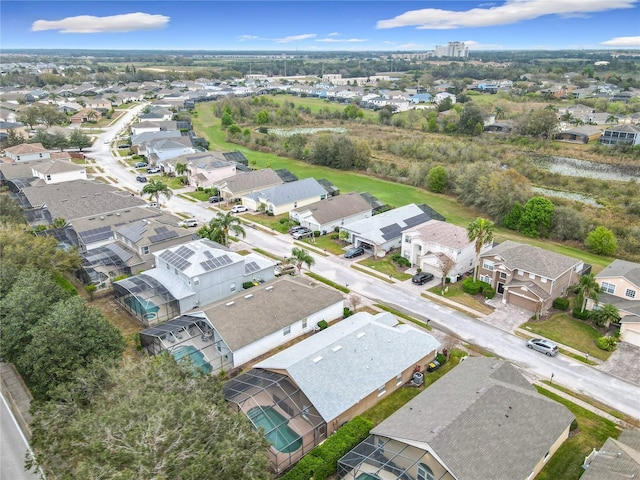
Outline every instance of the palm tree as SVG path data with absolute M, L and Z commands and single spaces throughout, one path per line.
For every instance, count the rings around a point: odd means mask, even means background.
M 245 237 L 246 233 L 239 218 L 228 212 L 225 214 L 218 212 L 216 216 L 209 223 L 198 230 L 197 233 L 199 237 L 208 239 L 219 243 L 225 246 L 228 246 L 228 241 L 229 231 L 232 231 L 235 236 L 240 236 Z
M 578 299 L 580 303 L 581 307 L 581 313 L 585 312 L 586 302 L 588 298 L 593 299 L 597 306 L 598 300 L 598 294 L 600 290 L 600 285 L 597 283 L 593 274 L 588 274 L 581 277 L 578 286 Z
M 141 193 L 144 194 L 148 194 L 150 199 L 154 198 L 158 204 L 160 195 L 164 196 L 168 200 L 173 196 L 173 192 L 167 185 L 160 181 L 155 179 L 152 179 L 142 188 Z
M 611 322 L 617 322 L 620 318 L 619 312 L 618 308 L 611 304 L 606 304 L 601 308 L 593 310 L 590 314 L 589 317 L 597 326 L 602 327 L 609 327 Z
M 494 222 L 480 217 L 478 217 L 475 221 L 471 222 L 467 225 L 468 237 L 471 242 L 475 241 L 475 249 L 474 280 L 477 280 L 479 256 L 484 245 L 489 244 L 493 242 L 495 226 Z
M 293 247 L 291 254 L 291 259 L 295 261 L 296 266 L 298 269 L 298 274 L 302 273 L 301 272 L 302 264 L 306 264 L 309 270 L 315 263 L 314 259 L 307 250 L 301 248 Z
M 605 123 L 610 124 L 617 124 L 618 122 L 618 118 L 614 115 L 609 115 L 607 118 Z
M 177 175 L 181 177 L 181 183 L 183 184 L 187 184 L 188 182 L 188 175 L 185 177 L 182 176 L 186 173 L 189 173 L 188 165 L 187 164 L 178 162 L 175 166 L 175 170 Z

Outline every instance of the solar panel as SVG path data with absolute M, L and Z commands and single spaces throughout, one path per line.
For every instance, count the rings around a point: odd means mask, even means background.
M 210 271 L 232 263 L 231 258 L 227 255 L 223 255 L 219 257 L 213 257 L 200 263 L 201 267 L 206 271 Z
M 189 261 L 170 250 L 167 250 L 161 254 L 160 258 L 167 262 L 169 264 L 182 271 L 192 265 Z M 191 250 L 187 249 L 188 251 L 193 253 Z
M 422 213 L 412 217 L 408 218 L 404 220 L 405 224 L 409 227 L 413 227 L 422 223 L 429 221 L 431 218 L 430 216 L 424 213 Z
M 176 254 L 185 259 L 187 259 L 191 257 L 191 256 L 195 254 L 195 251 L 192 250 L 186 246 L 183 245 L 178 248 L 175 252 Z
M 252 273 L 257 271 L 261 269 L 260 268 L 258 264 L 254 261 L 251 262 L 245 265 L 245 273 Z
M 161 226 L 156 228 L 155 227 L 156 235 L 149 236 L 149 240 L 153 243 L 160 242 L 169 239 L 174 238 L 179 236 L 177 232 L 170 230 L 165 226 Z
M 399 237 L 401 235 L 402 229 L 396 222 L 394 224 L 383 227 L 380 230 L 382 234 L 383 239 L 388 240 Z
M 109 239 L 112 235 L 111 226 L 102 226 L 97 228 L 78 233 L 78 234 L 85 244 L 88 244 L 99 241 Z
M 207 250 L 204 250 L 204 255 L 208 258 L 206 259 L 211 259 L 215 257 Z
M 139 221 L 134 223 L 127 225 L 119 230 L 118 233 L 125 237 L 134 243 L 136 243 L 141 239 L 147 228 L 147 223 L 144 221 Z

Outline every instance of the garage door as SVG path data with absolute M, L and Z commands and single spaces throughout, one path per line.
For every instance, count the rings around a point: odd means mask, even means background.
M 628 328 L 626 328 L 623 335 L 623 340 L 628 343 L 638 346 L 640 346 L 640 331 L 633 330 Z
M 508 292 L 507 295 L 507 303 L 530 311 L 535 312 L 537 306 L 537 302 L 527 298 Z

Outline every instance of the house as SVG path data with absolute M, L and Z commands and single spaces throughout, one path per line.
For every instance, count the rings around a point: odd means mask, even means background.
M 369 203 L 358 193 L 352 192 L 343 195 L 331 196 L 327 198 L 290 211 L 290 218 L 303 226 L 315 231 L 320 231 L 324 233 L 333 231 L 337 228 L 362 219 L 369 218 L 373 215 L 373 210 Z
M 173 351 L 180 346 L 192 346 L 202 352 L 213 373 L 240 367 L 250 361 L 302 335 L 312 333 L 320 320 L 331 321 L 342 317 L 344 299 L 341 294 L 318 283 L 310 284 L 301 278 L 287 276 L 253 287 L 247 292 L 241 292 L 187 313 L 180 318 L 206 327 L 206 331 L 183 339 L 177 338 L 172 321 L 148 329 L 140 333 L 142 347 L 150 354 L 157 354 L 163 351 Z
M 579 126 L 568 129 L 556 134 L 554 138 L 557 140 L 562 141 L 582 143 L 586 143 L 597 140 L 602 136 L 602 130 L 596 127 L 588 125 L 582 125 L 584 126 Z
M 148 121 L 146 122 L 141 122 L 134 124 L 130 126 L 132 136 L 133 135 L 138 135 L 142 133 L 149 132 L 169 131 L 173 130 L 177 130 L 177 121 Z
M 610 437 L 605 441 L 599 451 L 594 448 L 591 454 L 586 457 L 583 466 L 585 470 L 579 480 L 602 480 L 627 479 L 640 478 L 640 432 L 637 430 L 623 430 L 617 439 Z
M 256 254 L 243 256 L 229 250 L 207 239 L 200 239 L 188 243 L 158 251 L 153 253 L 155 267 L 136 275 L 114 283 L 114 291 L 116 299 L 120 303 L 141 322 L 148 326 L 164 322 L 199 306 L 220 300 L 242 290 L 244 283 L 257 279 L 267 281 L 274 278 L 274 262 Z
M 602 136 L 599 140 L 599 143 L 607 145 L 615 145 L 620 144 L 636 146 L 636 145 L 640 145 L 640 127 L 628 124 L 623 124 L 610 127 L 604 130 Z
M 356 247 L 360 246 L 371 251 L 378 256 L 384 256 L 390 249 L 400 247 L 403 231 L 432 219 L 444 221 L 444 217 L 426 205 L 411 204 L 381 213 L 368 218 L 353 222 L 340 228 L 341 231 L 346 231 L 348 235 L 348 240 Z
M 245 195 L 241 197 L 243 205 L 255 211 L 265 209 L 263 210 L 277 216 L 278 215 L 290 212 L 292 209 L 307 205 L 327 198 L 327 190 L 313 178 L 306 178 L 306 179 L 280 184 Z
M 81 124 L 89 122 L 94 122 L 99 120 L 102 116 L 99 110 L 92 109 L 84 109 L 72 115 L 69 119 L 72 124 Z
M 52 184 L 76 180 L 87 180 L 87 175 L 85 166 L 75 164 L 70 162 L 54 160 L 48 161 L 50 162 L 33 164 L 32 171 L 33 176 L 41 179 L 48 184 Z
M 410 480 L 476 480 L 480 479 L 505 480 L 529 480 L 535 477 L 551 457 L 568 437 L 574 417 L 566 407 L 538 393 L 512 364 L 495 358 L 467 357 L 464 361 L 371 430 L 371 435 L 340 460 L 338 466 L 338 479 L 388 478 Z
M 31 143 L 33 144 L 24 143 L 14 146 L 5 148 L 4 151 L 7 157 L 14 162 L 23 162 L 42 159 L 50 159 L 50 152 L 39 143 Z
M 162 166 L 168 160 L 183 155 L 197 153 L 189 137 L 180 136 L 175 138 L 169 138 L 153 140 L 146 144 L 146 148 L 145 155 L 152 165 Z
M 160 131 L 146 132 L 131 136 L 131 148 L 135 153 L 144 155 L 146 152 L 146 148 L 148 144 L 161 139 L 179 138 L 183 135 L 177 130 L 172 130 L 168 131 Z
M 229 162 L 221 152 L 205 152 L 179 156 L 164 162 L 165 167 L 170 171 L 175 171 L 177 163 L 181 163 L 186 164 L 189 172 L 189 184 L 198 187 L 212 187 L 218 184 L 224 179 L 234 176 L 237 172 L 237 164 L 234 162 Z
M 6 141 L 9 137 L 10 131 L 16 138 L 21 135 L 25 139 L 28 137 L 29 131 L 26 125 L 22 123 L 18 122 L 9 122 L 0 120 L 0 142 Z
M 451 100 L 452 104 L 455 104 L 457 100 L 455 95 L 447 92 L 443 91 L 436 94 L 433 99 L 433 103 L 438 104 L 438 105 L 447 98 Z
M 448 274 L 449 281 L 454 282 L 463 274 L 473 268 L 473 262 L 475 258 L 475 242 L 469 241 L 467 228 L 458 226 L 438 220 L 430 220 L 406 230 L 402 234 L 401 255 L 410 261 L 412 265 L 437 277 L 442 277 L 442 262 L 447 260 L 443 257 L 448 257 L 454 264 Z M 492 248 L 492 244 L 486 244 L 480 253 L 485 252 Z
M 274 170 L 269 168 L 265 169 L 239 173 L 220 182 L 218 186 L 220 191 L 220 195 L 227 201 L 245 196 L 251 193 L 265 189 L 274 186 L 284 183 Z
M 480 255 L 478 269 L 479 279 L 491 285 L 503 297 L 501 302 L 511 304 L 538 313 L 546 312 L 551 306 L 554 299 L 566 295 L 569 287 L 578 283 L 584 267 L 583 261 L 577 259 L 529 245 L 511 241 L 506 241 Z
M 225 383 L 223 390 L 225 397 L 237 410 L 245 413 L 256 429 L 264 427 L 266 437 L 272 445 L 268 453 L 274 470 L 279 472 L 289 467 L 348 421 L 371 407 L 411 380 L 417 369 L 423 370 L 436 354 L 439 344 L 432 336 L 408 324 L 400 324 L 392 314 L 386 312 L 373 315 L 367 312 L 359 312 L 325 329 L 256 364 L 253 369 Z M 266 423 L 265 418 L 271 419 L 271 424 Z
M 621 318 L 620 323 L 620 332 L 622 340 L 640 347 L 640 264 L 621 260 L 615 260 L 596 275 L 595 279 L 602 289 L 598 295 L 598 305 L 611 304 L 617 307 Z M 587 309 L 597 308 L 592 299 L 587 300 Z

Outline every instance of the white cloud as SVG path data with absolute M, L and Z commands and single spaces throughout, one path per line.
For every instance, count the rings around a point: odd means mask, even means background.
M 288 43 L 295 42 L 308 39 L 313 38 L 317 36 L 317 34 L 300 34 L 302 35 L 297 35 L 289 36 L 278 39 L 275 40 L 276 43 Z
M 244 41 L 257 40 L 261 39 L 261 37 L 254 35 L 250 35 L 246 34 L 244 35 L 240 35 L 236 37 L 238 41 L 242 42 Z
M 327 36 L 331 37 L 332 36 L 339 36 L 339 33 L 337 32 L 331 32 L 333 33 L 329 33 Z
M 481 43 L 471 40 L 467 40 L 462 43 L 471 50 L 491 50 L 504 49 L 505 47 L 499 44 L 487 44 Z
M 601 43 L 602 45 L 618 47 L 623 47 L 640 48 L 640 36 L 632 36 L 628 37 L 616 37 L 612 39 L 605 41 Z
M 33 23 L 31 29 L 33 31 L 37 31 L 58 30 L 62 33 L 120 33 L 143 30 L 154 30 L 162 28 L 168 24 L 170 17 L 162 15 L 156 15 L 139 12 L 133 13 L 101 17 L 85 15 L 65 18 L 64 19 L 51 21 L 47 20 L 38 20 Z
M 368 41 L 368 39 L 364 39 L 354 38 L 346 39 L 326 38 L 316 39 L 317 42 L 334 43 L 353 43 L 364 42 Z
M 425 9 L 408 11 L 391 19 L 381 20 L 377 23 L 377 29 L 383 29 L 414 26 L 419 29 L 432 29 L 437 30 L 478 27 L 485 27 L 510 24 L 528 20 L 532 20 L 545 15 L 582 16 L 591 13 L 624 8 L 634 8 L 637 0 L 533 0 L 508 0 L 502 4 L 485 8 L 475 8 L 465 11 L 456 11 L 437 9 Z

